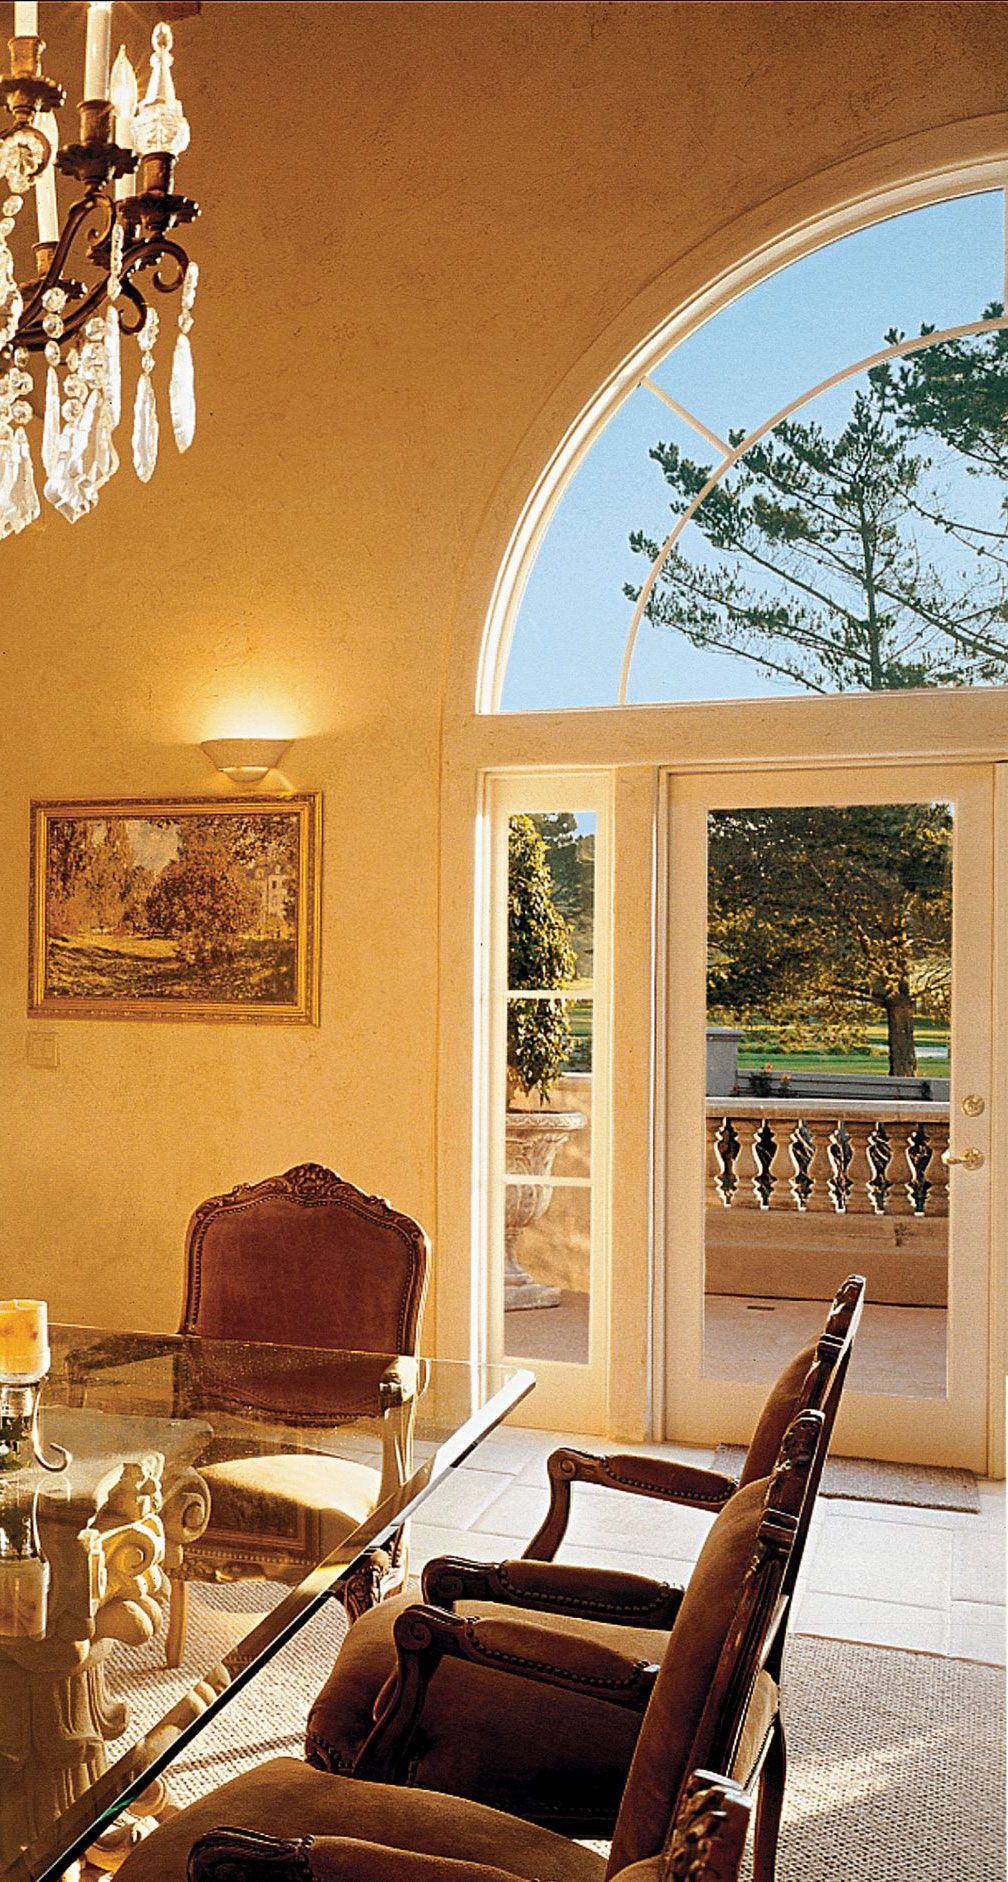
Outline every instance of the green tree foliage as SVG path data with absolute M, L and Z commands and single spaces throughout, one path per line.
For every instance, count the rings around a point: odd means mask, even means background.
M 595 838 L 593 833 L 579 833 L 575 813 L 565 811 L 535 814 L 531 820 L 546 845 L 547 859 L 554 886 L 554 901 L 568 924 L 569 936 L 576 955 L 578 975 L 590 977 L 593 971 Z
M 1008 478 L 1008 329 L 928 346 L 872 370 L 869 376 L 877 392 L 885 398 L 900 430 L 917 437 L 932 436 L 955 450 L 973 475 L 993 474 L 1003 482 Z M 983 319 L 992 320 L 1003 316 L 1004 306 L 996 301 L 984 309 Z M 897 344 L 904 336 L 895 328 L 886 334 L 888 344 Z M 935 330 L 926 325 L 920 329 L 923 336 Z M 946 528 L 952 520 L 947 517 L 940 519 Z
M 775 1030 L 783 1045 L 800 1048 L 814 1043 L 841 1050 L 863 1041 L 866 1024 L 883 1012 L 887 1024 L 890 1074 L 913 1077 L 917 1070 L 913 1022 L 918 1011 L 940 1020 L 949 1018 L 951 815 L 944 804 L 728 810 L 711 814 L 709 836 L 709 1016 Z
M 510 989 L 559 990 L 571 985 L 577 967 L 566 921 L 559 909 L 545 843 L 531 817 L 518 814 L 509 820 L 508 885 L 508 983 Z M 535 1089 L 544 1102 L 570 1051 L 572 1037 L 564 1000 L 531 999 L 508 1002 L 507 1068 L 509 1098 L 515 1094 L 529 1095 Z
M 258 920 L 261 893 L 235 856 L 228 819 L 206 817 L 182 822 L 178 857 L 161 871 L 146 900 L 146 921 L 151 933 L 172 939 L 180 958 L 192 966 L 218 965 L 234 958 L 242 941 Z
M 680 633 L 695 647 L 731 653 L 769 676 L 819 693 L 1000 682 L 1008 680 L 1008 516 L 993 528 L 963 515 L 962 491 L 945 489 L 965 467 L 980 475 L 1003 474 L 1008 440 L 1008 352 L 1003 332 L 976 341 L 943 344 L 868 373 L 835 437 L 814 421 L 784 420 L 713 487 L 695 513 L 693 550 L 681 540 L 664 565 L 645 610 L 651 624 Z M 666 480 L 673 515 L 683 515 L 711 477 L 711 465 L 695 462 L 673 443 L 658 443 L 650 453 Z M 654 562 L 660 545 L 639 530 L 630 537 L 631 549 Z M 926 439 L 941 441 L 937 466 Z M 745 437 L 737 430 L 728 434 L 734 446 Z

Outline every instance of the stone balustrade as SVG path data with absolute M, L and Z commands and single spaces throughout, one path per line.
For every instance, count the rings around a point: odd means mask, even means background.
M 942 1216 L 948 1213 L 948 1180 L 941 1157 L 949 1142 L 948 1104 L 733 1097 L 707 1100 L 707 1200 L 727 1208 L 886 1216 Z

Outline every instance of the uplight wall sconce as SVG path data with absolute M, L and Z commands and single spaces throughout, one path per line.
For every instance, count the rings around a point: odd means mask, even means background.
M 234 738 L 202 742 L 201 748 L 217 771 L 224 773 L 234 784 L 249 785 L 260 783 L 271 770 L 276 768 L 289 748 L 291 741 L 249 738 Z

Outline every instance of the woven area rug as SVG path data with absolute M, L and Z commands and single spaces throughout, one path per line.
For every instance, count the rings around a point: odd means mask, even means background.
M 978 1514 L 980 1509 L 977 1480 L 972 1472 L 960 1469 L 887 1463 L 874 1460 L 833 1456 L 828 1459 L 820 1492 L 827 1497 L 897 1504 L 915 1507 L 942 1509 Z M 715 1451 L 712 1468 L 727 1474 L 737 1475 L 745 1456 L 745 1447 L 722 1444 Z
M 1005 1882 L 1004 1677 L 999 1670 L 974 1663 L 796 1635 L 789 1644 L 784 1691 L 789 1740 L 789 1778 L 777 1882 L 1001 1882 Z M 167 1772 L 172 1796 L 180 1804 L 191 1800 L 255 1764 L 279 1755 L 299 1755 L 307 1710 L 338 1650 L 345 1624 L 335 1603 L 304 1630 Z M 222 1641 L 246 1624 L 254 1600 L 267 1607 L 277 1592 L 250 1583 L 229 1589 L 190 1589 L 207 1607 L 196 1626 L 220 1623 Z M 163 1647 L 151 1646 L 150 1667 L 136 1709 L 153 1720 L 164 1711 Z

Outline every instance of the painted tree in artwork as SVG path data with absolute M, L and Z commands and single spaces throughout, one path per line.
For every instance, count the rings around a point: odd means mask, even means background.
M 235 957 L 241 941 L 257 924 L 261 897 L 255 883 L 235 855 L 229 819 L 206 816 L 181 822 L 178 856 L 162 870 L 146 901 L 145 918 L 150 932 L 173 940 L 179 957 L 188 964 L 202 967 L 226 963 Z
M 47 915 L 49 932 L 57 937 L 86 932 L 94 926 L 96 905 L 95 895 L 96 861 L 92 822 L 79 818 L 53 819 L 50 826 L 47 859 Z

